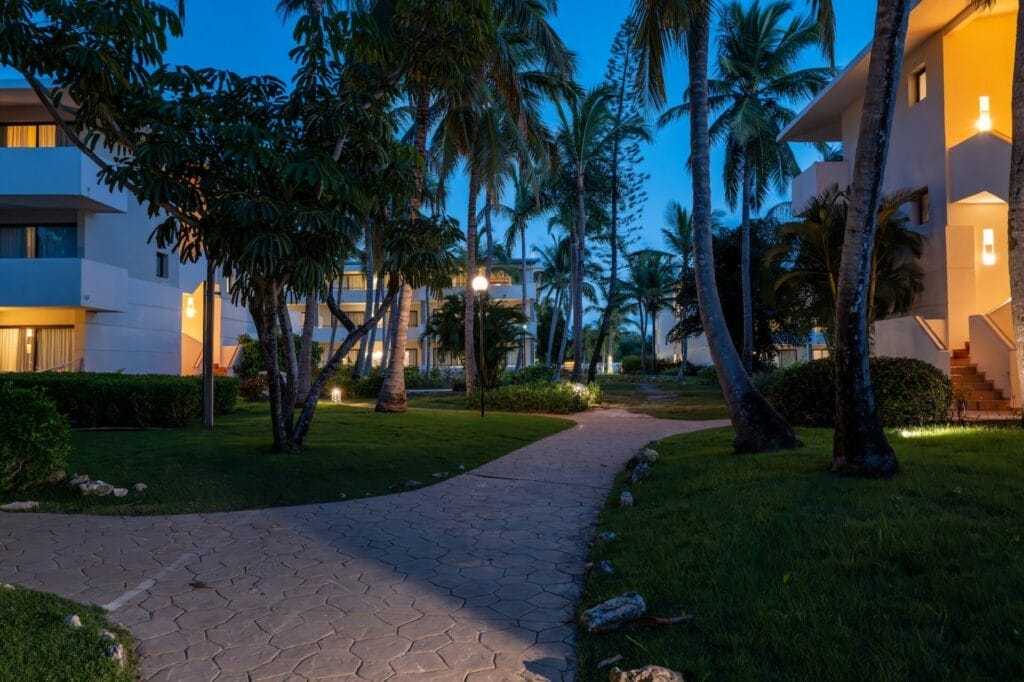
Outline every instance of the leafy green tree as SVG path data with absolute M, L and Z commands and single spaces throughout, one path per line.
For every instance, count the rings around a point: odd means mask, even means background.
M 473 351 L 477 358 L 477 366 L 485 367 L 485 388 L 497 388 L 501 374 L 505 369 L 507 355 L 518 348 L 522 325 L 527 319 L 519 308 L 503 305 L 500 301 L 487 296 L 477 298 L 475 315 L 479 324 L 481 310 L 483 315 L 484 347 L 480 347 L 479 332 L 474 339 Z M 432 314 L 425 331 L 427 337 L 436 341 L 440 352 L 452 358 L 461 358 L 466 354 L 465 335 L 465 295 L 460 293 L 448 296 L 437 310 Z

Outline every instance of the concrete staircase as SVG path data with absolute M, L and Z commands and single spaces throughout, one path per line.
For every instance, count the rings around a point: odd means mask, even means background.
M 1010 400 L 987 379 L 984 373 L 979 371 L 976 365 L 972 364 L 970 360 L 970 350 L 969 346 L 953 350 L 951 358 L 951 371 L 954 390 L 958 393 L 962 392 L 966 400 L 966 409 L 973 411 L 998 412 L 1010 410 Z

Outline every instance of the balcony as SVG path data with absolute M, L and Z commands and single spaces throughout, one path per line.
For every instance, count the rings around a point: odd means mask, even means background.
M 950 201 L 954 203 L 975 204 L 997 204 L 1006 203 L 1008 198 L 1008 180 L 1011 162 L 1011 141 L 993 132 L 981 132 L 949 149 L 950 181 Z
M 0 209 L 81 209 L 102 213 L 124 213 L 127 207 L 126 194 L 111 191 L 97 179 L 98 167 L 75 147 L 47 147 L 43 148 L 0 148 Z
M 3 259 L 0 264 L 0 307 L 77 307 L 101 311 L 123 311 L 128 283 L 128 275 L 125 269 L 90 260 L 74 258 L 43 258 L 39 259 Z
M 806 170 L 794 179 L 792 183 L 792 209 L 794 214 L 798 214 L 806 209 L 811 200 L 833 185 L 838 185 L 840 189 L 844 189 L 850 184 L 849 168 L 845 160 L 836 162 L 818 162 L 813 164 Z

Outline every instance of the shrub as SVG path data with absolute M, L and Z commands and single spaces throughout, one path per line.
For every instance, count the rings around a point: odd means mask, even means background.
M 645 359 L 645 367 L 641 362 L 640 356 L 634 355 L 628 355 L 623 357 L 621 364 L 621 374 L 642 374 L 646 365 L 646 372 L 653 374 L 674 374 L 678 372 L 680 362 L 664 359 L 656 359 L 654 370 L 652 373 L 651 360 L 649 357 Z
M 258 341 L 258 340 L 246 334 L 239 336 L 237 340 L 241 351 L 238 361 L 234 369 L 236 374 L 242 378 L 252 378 L 267 370 Z M 311 347 L 311 356 L 314 376 L 316 376 L 323 360 L 324 346 L 314 340 Z M 284 337 L 279 335 L 278 340 L 279 370 L 285 371 L 286 367 Z M 301 335 L 292 335 L 297 355 L 301 344 Z
M 929 364 L 915 359 L 879 357 L 870 359 L 873 385 L 882 422 L 885 427 L 912 426 L 947 421 L 952 400 L 952 389 L 950 381 L 941 371 Z M 813 427 L 834 427 L 835 389 L 834 364 L 832 360 L 819 360 L 777 371 L 765 394 L 771 404 L 792 424 Z
M 635 355 L 627 355 L 622 358 L 621 365 L 621 372 L 624 374 L 637 374 L 641 373 L 641 360 L 639 356 Z
M 369 374 L 358 379 L 352 377 L 353 366 L 349 365 L 339 369 L 333 377 L 325 383 L 321 397 L 328 400 L 334 388 L 340 388 L 343 399 L 370 399 L 378 397 L 383 384 L 383 375 L 379 368 L 373 367 Z
M 595 383 L 587 385 L 564 382 L 553 383 L 547 382 L 509 385 L 486 391 L 486 406 L 495 410 L 515 412 L 531 412 L 557 414 L 568 414 L 584 411 L 601 403 L 602 394 L 600 387 Z M 479 409 L 480 404 L 480 392 L 478 391 L 467 398 L 468 406 Z
M 555 372 L 555 367 L 540 364 L 532 366 L 526 367 L 513 371 L 507 371 L 503 373 L 501 381 L 502 385 L 514 385 L 538 383 L 550 381 Z
M 201 378 L 164 375 L 143 375 L 84 373 L 32 373 L 5 375 L 17 388 L 40 388 L 56 403 L 57 409 L 75 425 L 97 427 L 176 427 L 186 425 L 199 418 L 202 409 Z M 214 413 L 220 415 L 234 410 L 238 389 L 238 379 L 231 377 L 215 377 Z
M 53 400 L 49 398 L 39 389 L 16 388 L 10 382 L 0 382 L 0 491 L 23 490 L 46 482 L 56 473 L 63 469 L 70 450 L 70 431 L 65 419 L 59 413 Z
M 256 375 L 258 376 L 241 379 L 239 385 L 239 394 L 245 401 L 255 402 L 261 400 L 268 387 L 268 383 L 265 375 Z
M 717 372 L 713 365 L 709 365 L 701 368 L 696 373 L 697 379 L 697 383 L 701 385 L 712 386 L 718 384 Z

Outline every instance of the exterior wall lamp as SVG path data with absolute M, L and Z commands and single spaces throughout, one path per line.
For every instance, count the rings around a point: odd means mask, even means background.
M 195 304 L 194 297 L 190 295 L 186 299 L 186 308 L 185 313 L 187 318 L 194 318 L 196 314 Z
M 979 99 L 979 117 L 976 125 L 979 131 L 986 132 L 992 130 L 991 105 L 989 96 L 981 96 Z
M 990 228 L 983 228 L 982 251 L 982 263 L 986 266 L 991 266 L 996 264 L 996 257 L 994 235 L 994 229 Z

